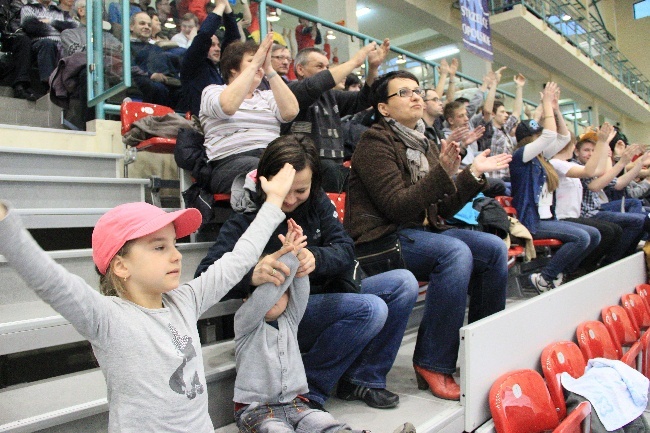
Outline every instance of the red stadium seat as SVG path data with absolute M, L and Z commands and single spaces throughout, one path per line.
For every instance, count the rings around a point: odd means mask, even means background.
M 123 137 L 131 129 L 134 122 L 148 116 L 161 116 L 175 112 L 172 108 L 161 105 L 139 102 L 124 102 L 121 106 L 121 133 Z M 147 151 L 155 153 L 173 153 L 176 142 L 175 138 L 154 137 L 143 141 L 135 147 L 138 151 Z
M 542 352 L 541 359 L 542 371 L 552 399 L 555 405 L 556 410 L 560 419 L 564 419 L 566 415 L 566 405 L 562 386 L 560 382 L 560 374 L 566 372 L 575 378 L 579 378 L 584 374 L 586 363 L 583 354 L 580 349 L 575 343 L 568 341 L 559 341 L 546 346 Z
M 621 354 L 617 346 L 612 339 L 610 333 L 602 322 L 598 321 L 585 321 L 578 325 L 576 332 L 579 347 L 587 360 L 599 357 L 615 360 L 620 360 Z
M 614 343 L 622 355 L 620 360 L 633 368 L 637 369 L 639 364 L 637 361 L 642 349 L 640 339 L 639 331 L 634 324 L 623 307 L 617 305 L 605 307 L 601 311 L 601 317 L 611 336 Z M 623 347 L 629 347 L 628 351 L 623 354 Z
M 548 390 L 541 375 L 533 370 L 526 369 L 513 371 L 500 376 L 491 387 L 489 394 L 489 404 L 497 433 L 540 433 L 546 431 L 551 431 L 558 433 L 578 432 L 582 423 L 584 431 L 589 431 L 589 415 L 592 411 L 589 402 L 583 402 L 566 418 L 561 423 Z
M 342 224 L 344 220 L 345 211 L 345 207 L 346 193 L 343 192 L 339 193 L 332 192 L 328 192 L 327 195 L 336 209 L 338 219 Z

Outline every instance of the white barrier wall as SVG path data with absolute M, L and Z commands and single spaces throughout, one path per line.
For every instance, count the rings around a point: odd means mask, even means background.
M 546 345 L 559 340 L 576 341 L 575 332 L 578 323 L 587 320 L 600 320 L 600 311 L 603 306 L 619 304 L 621 295 L 633 292 L 635 286 L 646 281 L 645 259 L 642 252 L 627 258 L 553 290 L 521 303 L 511 308 L 462 328 L 460 356 L 461 374 L 461 402 L 465 408 L 465 431 L 473 431 L 491 418 L 488 402 L 488 392 L 494 380 L 505 372 L 516 369 L 529 368 L 541 371 L 540 362 L 541 351 Z

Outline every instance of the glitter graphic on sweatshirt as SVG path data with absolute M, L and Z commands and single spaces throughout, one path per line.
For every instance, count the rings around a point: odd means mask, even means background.
M 172 375 L 169 380 L 169 386 L 175 393 L 183 394 L 189 399 L 194 399 L 197 395 L 204 393 L 204 387 L 200 382 L 196 366 L 197 362 L 197 355 L 192 343 L 192 338 L 189 336 L 181 336 L 175 328 L 170 324 L 167 325 L 172 335 L 172 341 L 177 350 L 178 355 L 184 359 L 181 364 Z

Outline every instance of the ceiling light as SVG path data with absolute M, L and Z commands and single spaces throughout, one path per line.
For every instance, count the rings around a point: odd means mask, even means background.
M 176 28 L 176 24 L 174 22 L 173 18 L 169 17 L 171 18 L 168 18 L 164 25 L 165 28 L 174 29 Z
M 425 57 L 426 60 L 431 60 L 431 61 L 443 58 L 459 53 L 460 50 L 454 45 L 442 47 L 430 51 Z
M 280 18 L 277 13 L 276 11 L 272 11 L 268 13 L 267 17 L 267 21 L 272 22 L 276 22 L 280 20 Z
M 331 40 L 332 40 L 336 39 L 336 35 L 335 37 L 333 30 L 327 30 L 326 35 L 326 39 Z
M 571 20 L 572 18 L 571 16 L 565 13 L 562 17 L 561 16 L 562 21 L 566 22 Z
M 358 18 L 368 14 L 372 11 L 371 10 L 369 7 L 362 6 L 356 9 L 356 15 Z
M 396 61 L 397 64 L 404 64 L 407 62 L 402 54 L 399 54 Z

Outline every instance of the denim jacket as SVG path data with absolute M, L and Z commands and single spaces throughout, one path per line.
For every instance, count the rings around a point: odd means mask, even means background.
M 523 163 L 524 147 L 521 147 L 514 152 L 512 161 L 509 165 L 512 183 L 513 204 L 517 211 L 519 219 L 532 234 L 536 233 L 539 220 L 538 204 L 547 175 L 537 156 L 527 163 Z

